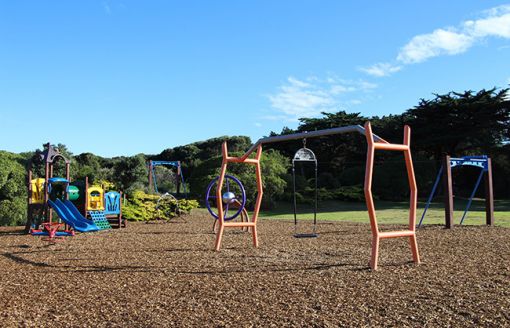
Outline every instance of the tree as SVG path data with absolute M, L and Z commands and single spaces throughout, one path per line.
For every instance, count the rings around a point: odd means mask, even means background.
M 21 156 L 3 151 L 0 151 L 0 225 L 22 225 L 26 220 L 26 211 L 27 207 L 26 200 L 27 195 L 26 180 L 26 172 L 24 167 L 18 162 L 22 159 Z
M 116 186 L 120 187 L 122 191 L 129 192 L 135 189 L 144 189 L 147 185 L 147 172 L 145 156 L 141 154 L 129 157 L 118 157 L 113 159 L 113 180 Z
M 503 89 L 498 91 L 494 88 L 489 90 L 484 89 L 478 92 L 466 91 L 462 93 L 452 92 L 442 95 L 435 94 L 435 98 L 431 100 L 421 99 L 418 106 L 408 110 L 404 115 L 405 122 L 413 127 L 413 144 L 415 149 L 431 154 L 436 161 L 440 160 L 445 153 L 456 156 L 480 153 L 486 153 L 492 148 L 509 140 L 510 122 L 510 101 L 506 100 L 509 89 Z

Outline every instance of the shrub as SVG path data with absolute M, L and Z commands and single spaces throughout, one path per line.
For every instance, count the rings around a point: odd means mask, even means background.
M 199 206 L 198 201 L 192 200 L 182 199 L 178 201 L 172 198 L 163 198 L 158 205 L 159 195 L 147 194 L 141 190 L 137 190 L 132 193 L 128 199 L 128 203 L 123 206 L 123 215 L 127 220 L 142 221 L 148 221 L 160 219 L 167 220 L 182 214 L 187 214 L 191 212 L 191 210 Z

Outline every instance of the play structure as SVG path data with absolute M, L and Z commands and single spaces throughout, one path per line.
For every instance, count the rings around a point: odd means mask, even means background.
M 231 157 L 228 153 L 228 146 L 226 140 L 222 145 L 222 161 L 220 175 L 214 183 L 214 188 L 210 184 L 207 191 L 206 200 L 209 205 L 210 200 L 215 200 L 216 212 L 208 207 L 209 211 L 218 221 L 219 226 L 216 233 L 215 250 L 220 251 L 224 228 L 234 228 L 245 227 L 250 229 L 254 247 L 258 247 L 257 223 L 263 194 L 263 187 L 260 160 L 262 153 L 262 145 L 270 143 L 348 133 L 358 133 L 365 136 L 368 144 L 364 189 L 372 234 L 372 250 L 370 266 L 373 270 L 377 270 L 379 245 L 381 239 L 404 237 L 409 239 L 413 259 L 416 264 L 420 262 L 416 237 L 416 221 L 417 189 L 410 147 L 411 131 L 408 125 L 404 127 L 404 144 L 392 144 L 372 133 L 371 125 L 368 121 L 364 127 L 357 125 L 315 131 L 268 137 L 258 140 L 242 157 Z M 407 230 L 382 232 L 379 229 L 374 202 L 371 189 L 375 154 L 375 150 L 396 151 L 403 152 L 406 165 L 408 180 L 410 188 L 410 206 L 408 219 L 409 223 Z M 256 173 L 257 195 L 251 219 L 247 222 L 231 222 L 234 217 L 242 212 L 246 203 L 246 196 L 241 181 L 234 177 L 227 175 L 227 170 L 229 163 L 241 163 L 255 166 Z M 241 192 L 236 194 L 231 188 L 236 185 Z M 241 204 L 233 210 L 229 211 L 232 204 Z
M 318 193 L 318 172 L 317 159 L 313 151 L 306 147 L 306 137 L 303 141 L 303 148 L 299 149 L 295 154 L 292 161 L 293 192 L 293 202 L 294 224 L 294 237 L 299 238 L 314 238 L 319 237 L 316 230 L 317 224 Z M 310 233 L 303 233 L 298 231 L 297 206 L 298 208 L 296 185 L 296 165 L 299 163 L 304 163 L 302 164 L 312 163 L 314 168 L 314 179 L 315 183 L 314 194 L 313 217 L 313 231 Z
M 181 187 L 182 185 L 184 195 L 186 192 L 186 187 L 184 182 L 184 178 L 182 172 L 181 161 L 156 161 L 150 160 L 148 164 L 148 170 L 149 192 L 153 191 L 159 195 L 157 176 L 156 175 L 156 167 L 161 166 L 168 167 L 176 169 L 176 180 L 175 178 L 176 186 L 176 190 L 177 194 L 181 194 Z
M 72 193 L 76 194 L 72 200 L 76 207 L 79 209 L 83 216 L 91 219 L 102 226 L 107 227 L 112 224 L 114 224 L 119 228 L 127 226 L 127 221 L 122 216 L 122 192 L 113 191 L 105 192 L 105 189 L 101 186 L 90 186 L 88 177 L 86 177 L 84 181 L 76 181 L 71 184 L 70 189 Z
M 77 214 L 77 209 L 69 199 L 69 181 L 70 161 L 61 154 L 58 150 L 47 143 L 43 152 L 38 151 L 29 162 L 28 167 L 28 195 L 27 222 L 25 227 L 25 231 L 34 235 L 41 235 L 48 236 L 49 240 L 53 240 L 57 237 L 68 236 L 74 235 L 74 231 L 84 232 L 91 231 L 96 231 L 100 229 L 92 222 Z M 66 178 L 58 177 L 53 177 L 55 164 L 60 160 L 65 163 L 65 172 Z M 37 178 L 33 179 L 33 170 L 35 165 L 44 165 L 45 178 Z M 53 209 L 57 214 L 62 222 L 53 221 Z M 63 231 L 59 230 L 64 227 Z
M 485 177 L 485 197 L 486 219 L 486 225 L 494 225 L 494 205 L 492 181 L 492 175 L 491 160 L 487 155 L 475 156 L 466 156 L 458 158 L 453 158 L 447 155 L 444 159 L 442 164 L 439 170 L 419 223 L 418 227 L 422 226 L 424 219 L 436 192 L 441 179 L 443 179 L 445 194 L 444 202 L 445 208 L 445 226 L 450 229 L 454 227 L 453 191 L 452 168 L 468 166 L 479 168 L 480 170 L 477 180 L 471 193 L 467 204 L 459 224 L 462 225 L 468 213 L 475 195 L 478 189 L 483 177 Z
M 28 176 L 27 221 L 24 232 L 40 236 L 48 236 L 48 240 L 53 240 L 57 237 L 68 236 L 73 236 L 75 231 L 82 232 L 96 231 L 111 228 L 106 215 L 117 215 L 120 224 L 122 217 L 120 198 L 113 200 L 111 196 L 105 196 L 103 189 L 98 187 L 88 188 L 88 179 L 85 184 L 86 188 L 80 189 L 79 185 L 70 184 L 70 161 L 49 143 L 44 145 L 44 150 L 36 153 L 29 162 L 27 169 Z M 63 161 L 65 165 L 65 177 L 54 177 L 54 167 L 57 161 Z M 33 178 L 35 166 L 44 165 L 44 177 Z M 53 211 L 57 214 L 60 220 L 53 220 Z M 84 206 L 82 212 L 76 207 L 80 205 Z M 110 211 L 105 211 L 105 202 L 109 207 Z

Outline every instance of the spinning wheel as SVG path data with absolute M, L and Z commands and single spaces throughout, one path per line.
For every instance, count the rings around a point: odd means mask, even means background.
M 224 214 L 224 220 L 229 221 L 234 219 L 243 212 L 246 202 L 246 192 L 240 180 L 233 176 L 229 175 L 225 175 L 224 185 L 222 187 L 222 192 L 224 188 L 227 191 L 223 192 L 221 201 L 223 202 Z M 218 199 L 216 195 L 217 183 L 220 177 L 217 177 L 211 181 L 207 188 L 206 197 L 206 206 L 210 214 L 217 220 L 219 216 L 212 208 L 217 206 Z M 229 214 L 229 209 L 231 210 Z

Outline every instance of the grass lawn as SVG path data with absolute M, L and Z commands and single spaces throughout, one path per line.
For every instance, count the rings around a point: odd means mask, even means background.
M 316 219 L 329 221 L 338 220 L 349 222 L 361 222 L 368 223 L 369 221 L 365 203 L 355 203 L 335 201 L 320 202 Z M 404 224 L 408 222 L 408 202 L 398 202 L 376 201 L 376 207 L 379 224 Z M 465 225 L 476 225 L 485 224 L 485 203 L 483 199 L 476 199 L 473 202 L 464 222 Z M 506 200 L 502 201 L 495 201 L 495 224 L 499 226 L 510 227 L 510 201 Z M 261 212 L 260 217 L 263 218 L 286 219 L 293 219 L 292 203 L 279 203 L 274 210 Z M 444 224 L 444 207 L 443 203 L 437 202 L 431 204 L 424 219 L 423 224 Z M 468 200 L 462 199 L 456 199 L 454 216 L 455 224 L 459 223 Z M 310 206 L 300 206 L 298 219 L 313 219 L 313 212 Z M 423 212 L 425 201 L 418 203 L 417 220 L 418 223 Z

